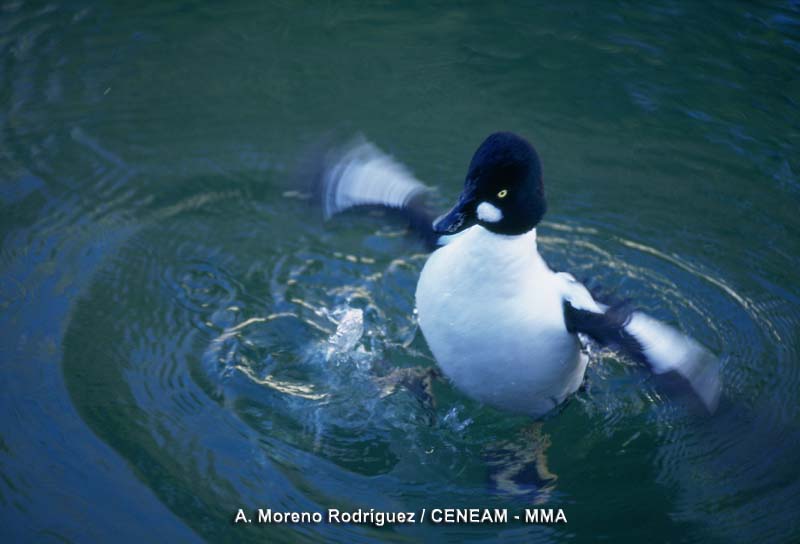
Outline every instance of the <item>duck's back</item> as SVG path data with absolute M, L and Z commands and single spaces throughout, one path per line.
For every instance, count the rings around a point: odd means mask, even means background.
M 535 231 L 519 236 L 501 236 L 477 226 L 466 231 L 431 255 L 421 274 L 417 289 L 416 298 L 420 326 L 431 350 L 444 373 L 464 392 L 480 401 L 508 410 L 541 416 L 559 403 L 580 385 L 586 365 L 577 338 L 566 330 L 563 317 L 561 279 L 548 268 L 536 250 Z

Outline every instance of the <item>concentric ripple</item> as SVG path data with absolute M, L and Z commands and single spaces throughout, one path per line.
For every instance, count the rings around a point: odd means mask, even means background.
M 797 61 L 800 39 L 796 2 L 717 5 L 695 2 L 604 5 L 460 3 L 454 6 L 266 3 L 101 4 L 83 0 L 73 3 L 4 2 L 0 7 L 0 356 L 0 384 L 0 535 L 9 541 L 199 540 L 217 541 L 555 541 L 796 542 L 800 481 L 797 475 L 800 302 L 798 294 Z M 714 418 L 699 418 L 678 400 L 665 395 L 631 362 L 594 347 L 585 387 L 550 418 L 537 424 L 478 405 L 443 381 L 433 381 L 431 399 L 424 381 L 435 364 L 415 323 L 413 293 L 425 257 L 388 216 L 347 214 L 324 226 L 291 178 L 289 166 L 319 132 L 341 124 L 364 132 L 442 192 L 433 200 L 442 210 L 456 191 L 469 155 L 484 134 L 504 127 L 532 138 L 543 159 L 551 210 L 538 238 L 545 258 L 611 299 L 626 299 L 699 340 L 722 360 L 723 399 Z M 300 511 L 361 508 L 400 511 L 437 507 L 531 507 L 564 507 L 570 524 L 550 526 L 232 526 L 237 508 Z
M 401 372 L 419 373 L 434 364 L 413 319 L 414 286 L 425 257 L 409 242 L 402 258 L 359 250 L 357 238 L 344 236 L 338 250 L 327 255 L 315 251 L 313 236 L 328 236 L 325 228 L 266 244 L 258 237 L 241 237 L 242 228 L 271 232 L 278 217 L 269 209 L 235 199 L 215 203 L 216 213 L 203 224 L 210 236 L 197 236 L 196 225 L 178 213 L 135 235 L 97 277 L 77 312 L 67 338 L 95 331 L 91 356 L 65 353 L 65 370 L 73 397 L 86 417 L 119 451 L 135 460 L 145 479 L 172 509 L 185 513 L 192 494 L 209 504 L 231 501 L 310 509 L 340 507 L 349 500 L 334 489 L 354 489 L 352 507 L 412 508 L 437 502 L 516 506 L 538 502 L 569 503 L 576 514 L 591 517 L 584 494 L 614 489 L 622 509 L 628 486 L 662 486 L 677 490 L 672 516 L 692 522 L 714 487 L 695 493 L 694 478 L 713 480 L 720 496 L 738 482 L 771 479 L 778 485 L 789 466 L 773 474 L 740 438 L 755 422 L 764 370 L 749 367 L 762 360 L 779 323 L 764 322 L 766 314 L 717 275 L 643 245 L 599 231 L 556 222 L 541 227 L 540 247 L 555 269 L 567 269 L 613 297 L 634 298 L 642 309 L 685 330 L 718 353 L 723 362 L 724 400 L 718 416 L 701 421 L 658 391 L 638 368 L 606 351 L 594 352 L 585 390 L 542 426 L 477 405 L 443 382 L 434 383 L 435 408 Z M 761 444 L 779 441 L 783 421 L 758 420 Z M 97 297 L 114 300 L 115 316 L 86 314 L 80 309 L 94 307 Z M 610 444 L 616 449 L 604 469 L 589 461 Z M 616 473 L 622 465 L 649 475 L 644 481 L 631 481 Z M 96 406 L 118 405 L 121 398 L 126 409 L 97 412 Z M 121 444 L 118 432 L 103 431 L 121 425 L 130 428 Z M 394 231 L 381 229 L 372 235 L 392 242 Z M 162 490 L 164 473 L 181 484 Z M 290 481 L 276 500 L 274 481 Z M 414 535 L 414 527 L 395 527 L 399 534 Z M 303 202 L 284 201 L 276 205 L 303 208 Z M 362 533 L 370 529 L 353 526 L 344 532 Z M 248 220 L 231 221 L 226 210 Z

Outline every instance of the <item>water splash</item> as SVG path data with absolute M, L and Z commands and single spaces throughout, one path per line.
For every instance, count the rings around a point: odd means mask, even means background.
M 328 355 L 329 360 L 333 353 L 345 353 L 351 351 L 359 342 L 364 332 L 364 323 L 363 310 L 356 308 L 347 308 L 337 312 L 340 316 L 335 333 L 329 337 L 328 342 L 330 345 Z

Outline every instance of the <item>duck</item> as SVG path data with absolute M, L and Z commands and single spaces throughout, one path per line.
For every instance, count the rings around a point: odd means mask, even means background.
M 441 372 L 466 396 L 501 410 L 541 418 L 561 405 L 583 385 L 589 359 L 586 348 L 593 342 L 638 362 L 664 383 L 690 393 L 709 414 L 717 410 L 721 389 L 718 358 L 694 339 L 626 303 L 620 304 L 596 299 L 585 285 L 568 273 L 552 271 L 538 250 L 537 231 L 548 209 L 540 155 L 528 140 L 512 132 L 495 132 L 484 139 L 471 157 L 460 194 L 451 210 L 436 217 L 429 210 L 430 188 L 414 177 L 409 169 L 362 137 L 326 154 L 316 180 L 316 193 L 326 219 L 352 208 L 379 207 L 403 215 L 430 253 L 420 273 L 415 294 L 418 325 Z

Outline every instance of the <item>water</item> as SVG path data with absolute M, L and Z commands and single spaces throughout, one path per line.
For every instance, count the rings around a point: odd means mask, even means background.
M 560 3 L 550 6 L 282 4 L 164 2 L 151 5 L 78 2 L 60 4 L 5 2 L 0 6 L 0 369 L 0 531 L 3 541 L 318 541 L 416 540 L 592 541 L 797 542 L 800 538 L 799 415 L 800 170 L 800 11 L 797 3 Z M 589 279 L 694 336 L 721 357 L 725 393 L 717 416 L 699 420 L 660 393 L 635 367 L 607 352 L 595 353 L 585 389 L 539 427 L 474 403 L 445 383 L 434 383 L 435 409 L 392 381 L 393 368 L 431 368 L 434 363 L 414 323 L 413 292 L 425 255 L 387 219 L 349 213 L 324 226 L 292 181 L 293 164 L 325 133 L 364 134 L 434 186 L 441 209 L 457 194 L 470 154 L 487 133 L 500 129 L 519 131 L 535 142 L 543 161 L 551 210 L 540 230 L 540 248 L 552 266 Z M 567 525 L 339 525 L 233 526 L 236 509 L 307 510 L 373 508 L 393 511 L 462 506 L 520 509 L 537 503 L 565 509 Z M 537 489 L 521 478 L 540 462 L 553 477 Z

